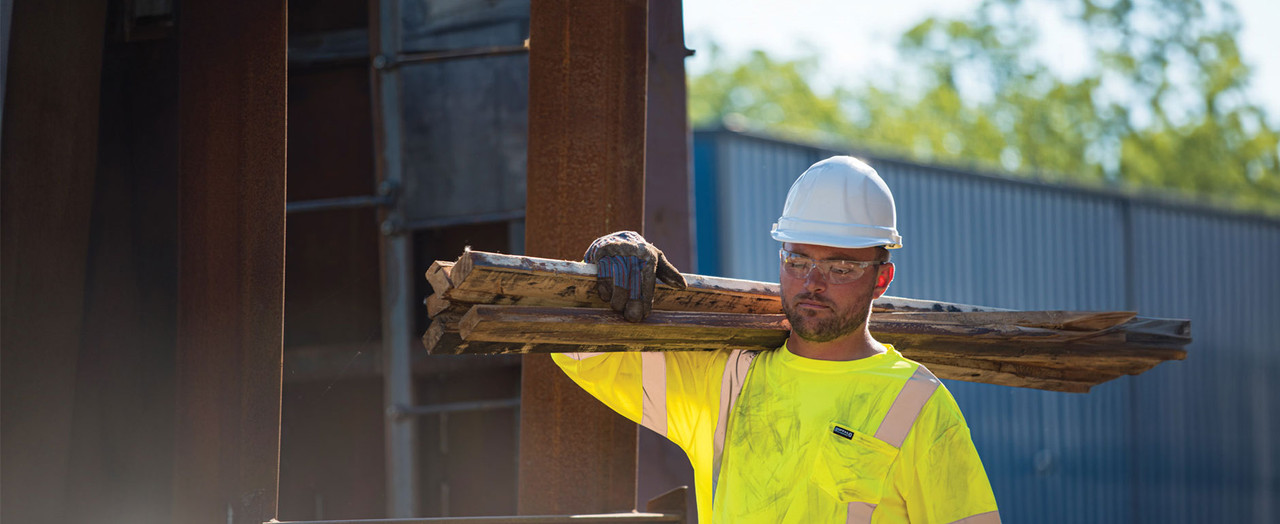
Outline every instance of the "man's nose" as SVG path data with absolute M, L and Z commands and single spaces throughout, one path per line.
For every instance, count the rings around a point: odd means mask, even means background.
M 813 267 L 805 279 L 805 289 L 809 291 L 819 291 L 824 290 L 827 284 L 824 276 L 820 268 L 817 267 Z

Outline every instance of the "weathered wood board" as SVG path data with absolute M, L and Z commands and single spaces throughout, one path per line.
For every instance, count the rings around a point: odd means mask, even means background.
M 591 308 L 555 308 L 479 305 L 474 307 L 461 319 L 459 331 L 463 339 L 469 342 L 527 342 L 554 345 L 588 346 L 603 341 L 638 351 L 649 348 L 668 350 L 770 349 L 779 347 L 786 339 L 789 330 L 782 315 L 761 315 L 734 313 L 655 311 L 641 323 L 630 323 L 611 310 Z
M 1086 374 L 1078 374 L 1068 377 L 1062 377 L 1050 370 L 1023 365 L 968 359 L 953 359 L 914 355 L 909 353 L 903 353 L 911 358 L 920 362 L 940 378 L 997 385 L 1076 393 L 1087 393 L 1092 386 L 1118 377 L 1120 375 Z
M 937 323 L 979 327 L 991 325 L 1011 325 L 1024 327 L 1066 331 L 1080 331 L 1091 332 L 1114 327 L 1125 323 L 1136 317 L 1136 312 L 1048 311 L 979 311 L 962 313 L 942 312 L 903 312 L 881 311 L 882 315 L 876 317 L 887 321 Z
M 441 323 L 445 332 L 458 331 L 465 342 L 495 342 L 540 344 L 548 347 L 563 346 L 599 345 L 600 341 L 629 350 L 650 350 L 775 349 L 786 339 L 790 329 L 782 315 L 763 315 L 656 311 L 642 323 L 628 323 L 609 309 L 553 308 L 479 305 L 457 321 Z M 1072 344 L 1068 332 L 1003 325 L 969 326 L 943 323 L 879 321 L 873 313 L 871 330 L 875 337 L 906 352 L 936 355 L 941 358 L 983 359 L 1052 368 L 1085 370 L 1112 375 L 1139 373 L 1163 361 L 1181 359 L 1186 353 L 1180 349 L 1125 346 L 1122 342 L 1095 338 Z
M 426 275 L 441 300 L 454 304 L 490 304 L 559 307 L 608 307 L 595 293 L 596 269 L 594 264 L 466 250 L 457 262 L 436 261 Z M 659 282 L 655 289 L 654 310 L 774 314 L 782 314 L 779 284 L 690 274 L 684 274 L 688 288 L 680 290 Z M 874 301 L 874 311 L 927 312 L 991 312 L 1008 310 L 942 302 L 885 296 Z M 464 312 L 468 306 L 463 305 L 459 307 Z
M 681 312 L 656 312 L 642 323 L 629 323 L 608 309 L 526 307 L 478 305 L 462 317 L 437 317 L 423 342 L 430 347 L 448 347 L 460 353 L 516 353 L 742 349 L 771 350 L 781 345 L 788 333 L 784 318 L 777 315 L 763 315 Z M 1181 357 L 1181 350 L 1116 346 L 1070 347 L 1058 343 L 1020 342 L 1004 344 L 974 343 L 961 337 L 939 342 L 936 335 L 917 335 L 906 331 L 919 328 L 923 323 L 889 323 L 890 328 L 904 331 L 896 334 L 872 329 L 878 339 L 894 344 L 904 355 L 927 364 L 944 378 L 1059 391 L 1084 392 L 1091 386 L 1127 374 L 1140 373 L 1162 361 Z
M 437 261 L 426 274 L 436 292 L 425 301 L 433 321 L 422 341 L 432 354 L 482 354 L 745 349 L 773 350 L 790 334 L 782 310 L 778 284 L 685 274 L 689 286 L 682 290 L 658 283 L 653 314 L 641 324 L 626 322 L 597 297 L 594 264 L 468 251 L 455 263 Z M 892 344 L 906 356 L 926 364 L 942 378 L 1060 391 L 1085 392 L 1093 385 L 1125 375 L 1141 373 L 1164 361 L 1185 359 L 1183 347 L 1191 341 L 1189 321 L 1138 317 L 1135 312 L 1017 311 L 925 300 L 883 297 L 874 303 L 869 329 L 878 340 Z

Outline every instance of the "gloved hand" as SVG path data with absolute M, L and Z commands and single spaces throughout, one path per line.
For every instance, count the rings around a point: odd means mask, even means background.
M 621 313 L 630 322 L 640 322 L 651 312 L 656 279 L 682 290 L 687 285 L 683 277 L 659 249 L 649 243 L 638 233 L 631 231 L 621 231 L 595 239 L 584 255 L 584 261 L 597 264 L 597 293 L 604 301 L 609 302 L 612 309 Z

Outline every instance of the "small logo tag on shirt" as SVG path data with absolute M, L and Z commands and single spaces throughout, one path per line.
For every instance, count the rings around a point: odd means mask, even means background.
M 833 433 L 842 437 L 852 440 L 853 438 L 853 433 L 852 431 L 839 426 L 833 426 Z

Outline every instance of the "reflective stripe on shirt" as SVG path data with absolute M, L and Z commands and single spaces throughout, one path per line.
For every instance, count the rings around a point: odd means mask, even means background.
M 659 352 L 645 352 L 641 354 L 642 367 L 641 374 L 642 390 L 642 403 L 641 424 L 666 438 L 668 430 L 667 407 L 666 401 L 667 371 L 664 353 Z
M 941 383 L 924 365 L 919 365 L 918 369 L 908 380 L 899 393 L 876 432 L 875 437 L 897 448 L 901 447 L 920 412 L 929 399 Z
M 997 510 L 988 512 L 968 517 L 953 522 L 950 524 L 1002 524 Z
M 900 448 L 925 405 L 941 383 L 924 365 L 920 364 L 917 369 L 903 386 L 881 423 L 875 434 L 876 438 L 892 445 L 896 448 Z M 863 502 L 851 502 L 848 507 L 847 524 L 870 524 L 876 505 Z M 977 524 L 984 521 L 973 521 L 965 524 Z
M 877 505 L 864 502 L 853 502 L 848 505 L 846 524 L 865 524 L 870 523 L 875 509 Z
M 729 417 L 745 382 L 751 363 L 759 351 L 734 350 L 729 353 L 722 376 L 719 409 L 716 427 L 713 439 L 712 493 L 714 495 L 718 482 Z

